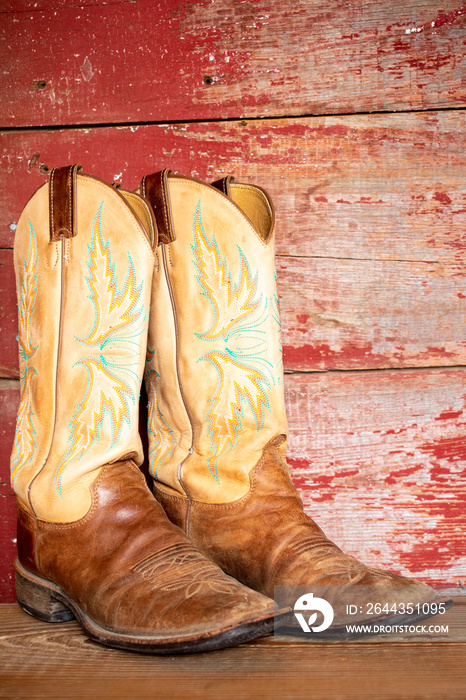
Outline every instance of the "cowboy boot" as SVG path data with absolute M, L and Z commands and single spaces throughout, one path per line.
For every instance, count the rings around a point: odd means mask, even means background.
M 394 622 L 421 619 L 434 613 L 421 607 L 435 598 L 434 589 L 414 580 L 372 568 L 343 553 L 304 512 L 301 498 L 293 485 L 285 459 L 288 428 L 285 414 L 279 313 L 274 256 L 274 208 L 266 192 L 258 187 L 236 183 L 230 176 L 212 186 L 165 171 L 142 178 L 140 191 L 153 205 L 161 240 L 153 282 L 146 376 L 149 405 L 150 468 L 154 481 L 154 493 L 170 518 L 227 573 L 252 588 L 272 598 L 276 586 L 286 587 L 282 592 L 287 605 L 293 605 L 302 588 L 323 595 L 334 607 L 333 631 L 344 634 L 344 622 L 359 620 Z M 347 618 L 348 604 L 357 604 L 358 615 Z M 371 607 L 379 612 L 371 617 Z
M 138 399 L 144 366 L 151 284 L 158 233 L 148 204 L 139 195 L 114 189 L 98 179 L 79 173 L 80 165 L 52 170 L 50 180 L 31 197 L 18 223 L 14 250 L 17 279 L 20 330 L 21 398 L 11 463 L 13 487 L 18 501 L 18 558 L 15 564 L 18 603 L 28 612 L 44 621 L 59 622 L 76 618 L 91 638 L 106 645 L 148 653 L 179 653 L 216 649 L 256 637 L 273 629 L 274 606 L 269 599 L 239 584 L 198 551 L 179 529 L 170 523 L 149 490 L 139 469 L 143 456 L 138 430 Z

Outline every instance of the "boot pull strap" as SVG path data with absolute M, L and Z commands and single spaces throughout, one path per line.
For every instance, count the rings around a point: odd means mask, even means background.
M 235 182 L 235 177 L 231 175 L 227 175 L 227 176 L 211 183 L 213 187 L 215 187 L 225 194 L 225 195 L 231 199 L 231 189 L 230 185 Z
M 156 221 L 160 243 L 169 244 L 176 239 L 171 209 L 170 195 L 168 185 L 168 177 L 172 171 L 167 168 L 163 170 L 143 177 L 141 181 L 141 193 L 150 203 L 153 209 Z
M 75 236 L 77 232 L 76 219 L 76 191 L 77 173 L 82 170 L 82 166 L 77 164 L 64 167 L 55 168 L 51 171 L 49 183 L 49 209 L 50 231 L 50 241 L 53 242 L 59 241 L 61 237 L 70 238 Z

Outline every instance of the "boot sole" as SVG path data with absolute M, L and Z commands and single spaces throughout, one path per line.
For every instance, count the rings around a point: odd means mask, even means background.
M 57 585 L 28 571 L 16 560 L 14 565 L 15 571 L 17 601 L 24 611 L 36 618 L 46 622 L 59 623 L 76 619 L 86 634 L 94 641 L 106 646 L 148 654 L 167 655 L 195 653 L 210 651 L 237 645 L 273 632 L 275 625 L 289 620 L 292 614 L 289 610 L 280 610 L 274 615 L 266 615 L 246 621 L 237 626 L 232 626 L 221 629 L 211 630 L 201 634 L 163 636 L 128 634 L 103 627 L 91 618 Z
M 386 628 L 403 625 L 410 625 L 435 616 L 433 613 L 426 613 L 421 612 L 409 614 L 388 616 L 350 622 L 340 625 L 331 626 L 326 630 L 319 633 L 308 633 L 303 631 L 299 624 L 286 624 L 280 628 L 276 628 L 276 632 L 283 634 L 304 637 L 308 639 L 323 640 L 349 640 L 358 639 L 365 636 L 380 634 L 378 630 L 374 631 L 374 627 L 382 625 Z M 439 598 L 429 602 L 444 603 L 445 607 L 445 611 L 451 608 L 454 604 L 453 599 L 443 598 Z M 366 628 L 364 632 L 347 632 L 347 626 L 363 626 Z M 388 629 L 386 633 L 391 633 Z

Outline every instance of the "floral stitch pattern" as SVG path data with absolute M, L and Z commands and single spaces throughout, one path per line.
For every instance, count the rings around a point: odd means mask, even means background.
M 103 201 L 94 219 L 92 244 L 88 244 L 89 258 L 87 263 L 88 273 L 86 279 L 90 292 L 89 298 L 94 308 L 95 316 L 93 325 L 89 333 L 76 340 L 90 351 L 90 355 L 74 363 L 86 369 L 88 377 L 88 386 L 70 422 L 69 446 L 63 460 L 55 471 L 55 485 L 58 492 L 62 496 L 61 482 L 64 470 L 74 460 L 82 457 L 98 438 L 105 422 L 111 431 L 110 449 L 118 442 L 125 424 L 129 428 L 131 424 L 131 411 L 138 398 L 139 382 L 138 372 L 140 337 L 144 330 L 146 317 L 142 300 L 143 283 L 137 284 L 134 264 L 129 254 L 126 278 L 120 290 L 111 254 L 109 241 L 103 242 L 101 226 Z
M 27 259 L 25 259 L 18 288 L 19 294 L 18 306 L 19 326 L 19 346 L 21 398 L 18 413 L 14 444 L 11 462 L 11 479 L 13 487 L 19 473 L 32 459 L 37 446 L 32 393 L 33 380 L 38 371 L 30 364 L 38 346 L 33 347 L 31 322 L 34 311 L 37 293 L 38 259 L 36 234 L 30 220 L 28 220 L 29 234 L 29 247 Z
M 150 368 L 150 364 L 154 357 L 155 351 L 147 348 L 146 358 L 145 382 L 148 398 L 148 418 L 149 450 L 149 466 L 151 474 L 157 479 L 160 465 L 164 460 L 172 455 L 176 445 L 176 440 L 172 429 L 168 426 L 160 409 L 156 383 L 160 375 L 155 370 Z
M 259 284 L 259 273 L 253 273 L 240 247 L 238 251 L 240 267 L 237 281 L 234 282 L 226 261 L 222 258 L 215 236 L 209 241 L 202 224 L 200 201 L 194 214 L 193 229 L 194 243 L 192 247 L 199 285 L 212 307 L 212 322 L 208 330 L 196 335 L 206 341 L 216 342 L 217 348 L 206 353 L 199 360 L 211 363 L 217 371 L 218 383 L 206 417 L 214 455 L 209 461 L 209 469 L 215 479 L 219 481 L 217 465 L 219 457 L 235 446 L 242 427 L 241 420 L 247 410 L 252 414 L 257 430 L 262 429 L 266 410 L 271 410 L 266 390 L 281 380 L 268 355 L 267 348 L 267 329 L 271 317 L 279 322 L 278 309 L 278 298 L 266 297 L 258 292 Z
M 233 593 L 237 590 L 237 582 L 225 575 L 209 560 L 202 556 L 189 542 L 169 546 L 145 559 L 132 567 L 134 571 L 153 584 L 154 589 L 169 592 L 182 590 L 186 599 L 193 597 L 203 591 L 207 591 L 226 594 Z

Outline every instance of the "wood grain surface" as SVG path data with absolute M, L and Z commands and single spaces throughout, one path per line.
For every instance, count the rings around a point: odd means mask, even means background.
M 19 382 L 15 381 L 0 379 L 0 467 L 0 602 L 12 602 L 15 598 L 14 577 L 12 565 L 16 554 L 16 501 L 10 485 L 10 456 L 13 444 L 16 416 L 19 403 Z
M 211 180 L 223 173 L 234 172 L 239 179 L 259 183 L 269 190 L 277 209 L 277 262 L 282 303 L 285 367 L 295 370 L 366 368 L 454 365 L 464 363 L 466 344 L 466 300 L 465 263 L 466 185 L 461 147 L 466 133 L 466 114 L 439 113 L 424 115 L 381 115 L 201 125 L 195 124 L 79 130 L 8 133 L 1 137 L 5 146 L 0 183 L 6 201 L 1 223 L 3 246 L 11 246 L 17 219 L 26 200 L 46 178 L 38 172 L 40 162 L 52 166 L 78 160 L 95 166 L 86 169 L 109 181 L 120 178 L 127 187 L 135 188 L 142 173 L 171 164 L 175 170 Z M 2 377 L 17 376 L 15 289 L 10 256 L 2 252 L 2 290 L 5 307 L 0 318 Z M 433 158 L 436 162 L 435 179 L 431 177 Z
M 19 357 L 17 337 L 18 331 L 18 314 L 17 309 L 15 277 L 13 263 L 13 254 L 12 250 L 6 249 L 0 249 L 0 297 L 1 301 L 0 312 L 0 378 L 11 377 L 19 377 Z
M 181 657 L 151 657 L 105 648 L 88 640 L 75 622 L 52 625 L 31 618 L 16 605 L 1 605 L 0 610 L 0 697 L 54 700 L 92 698 L 115 700 L 166 698 L 177 700 L 228 697 L 249 700 L 276 698 L 327 700 L 401 699 L 463 700 L 466 681 L 466 669 L 464 663 L 466 643 L 404 642 L 378 642 L 373 638 L 360 642 L 308 642 L 282 636 L 263 638 L 231 649 Z M 453 610 L 462 623 L 463 633 L 466 625 L 466 603 L 458 599 Z
M 362 372 L 334 372 L 285 376 L 286 405 L 290 428 L 289 458 L 293 479 L 303 498 L 306 510 L 338 545 L 369 564 L 412 575 L 429 582 L 459 588 L 466 580 L 466 547 L 464 537 L 464 518 L 466 506 L 466 369 L 445 369 Z M 3 408 L 3 434 L 0 443 L 6 447 L 0 456 L 0 474 L 3 526 L 0 532 L 3 561 L 0 565 L 0 594 L 5 602 L 13 599 L 12 563 L 15 537 L 15 510 L 14 497 L 9 487 L 9 458 L 19 397 L 18 382 L 3 380 L 0 384 L 0 398 Z
M 258 184 L 269 191 L 277 211 L 277 250 L 279 254 L 322 257 L 464 264 L 466 248 L 464 233 L 466 225 L 466 181 L 464 173 L 464 153 L 466 149 L 466 112 L 450 112 L 288 119 L 82 129 L 23 131 L 0 133 L 0 189 L 3 200 L 0 216 L 0 247 L 12 247 L 15 224 L 27 200 L 47 178 L 39 172 L 39 165 L 46 164 L 50 168 L 74 162 L 82 163 L 85 171 L 109 181 L 120 180 L 125 188 L 135 189 L 143 175 L 168 166 L 175 171 L 209 181 L 228 173 L 234 173 L 238 180 Z
M 342 369 L 369 369 L 391 367 L 422 367 L 466 364 L 466 266 L 392 261 L 348 260 L 283 256 L 277 259 L 277 263 L 283 334 L 283 354 L 285 370 Z
M 466 578 L 466 544 L 464 538 L 464 523 L 466 505 L 466 369 L 459 369 L 328 373 L 286 376 L 286 400 L 290 431 L 289 459 L 295 484 L 302 494 L 306 510 L 338 545 L 369 564 L 407 573 L 431 582 L 464 582 Z
M 301 0 L 291 3 L 272 3 L 268 0 L 220 0 L 209 2 L 202 0 L 152 0 L 70 3 L 65 0 L 7 0 L 2 3 L 0 62 L 7 67 L 1 82 L 2 126 L 114 123 L 336 113 L 411 110 L 465 106 L 466 96 L 464 80 L 466 7 L 463 0 L 408 0 L 404 2 L 361 0 L 357 2 Z
M 282 256 L 277 259 L 277 265 L 283 336 L 284 370 L 369 369 L 391 367 L 415 367 L 448 366 L 466 364 L 466 266 L 392 261 L 339 260 Z M 2 338 L 0 353 L 0 377 L 18 377 L 17 320 L 15 284 L 12 250 L 0 250 L 0 291 L 3 301 L 0 317 L 0 334 Z

